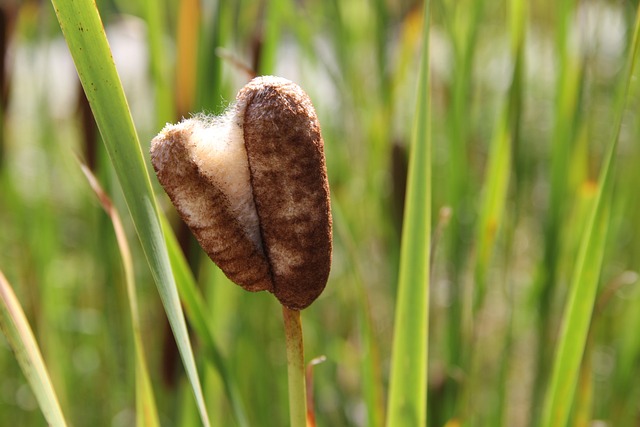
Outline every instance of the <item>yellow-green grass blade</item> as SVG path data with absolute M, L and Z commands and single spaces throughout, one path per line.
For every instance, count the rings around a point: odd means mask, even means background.
M 510 28 L 511 51 L 513 64 L 513 71 L 511 84 L 508 96 L 508 110 L 504 112 L 509 118 L 504 118 L 510 136 L 509 147 L 509 169 L 508 173 L 509 185 L 517 190 L 520 184 L 517 171 L 518 167 L 518 147 L 520 136 L 523 92 L 525 36 L 527 32 L 528 14 L 528 4 L 526 0 L 509 0 L 507 4 Z M 513 367 L 512 355 L 516 340 L 516 327 L 518 315 L 515 311 L 515 294 L 510 284 L 510 272 L 506 271 L 504 276 L 507 281 L 506 294 L 509 304 L 507 326 L 504 336 L 502 356 L 503 361 L 498 371 L 497 402 L 492 414 L 491 425 L 507 425 L 507 416 L 509 408 L 509 397 L 511 392 L 509 375 Z M 513 258 L 513 249 L 515 245 L 515 224 L 519 217 L 518 200 L 516 195 L 514 206 L 507 218 L 500 218 L 499 224 L 504 223 L 505 246 L 504 252 L 507 265 Z M 506 206 L 507 190 L 505 182 L 505 191 L 501 209 L 504 210 Z
M 640 338 L 637 332 L 640 324 L 640 299 L 636 298 L 634 304 L 629 304 L 622 314 L 621 321 L 625 326 L 620 333 L 621 337 L 620 352 L 619 358 L 617 362 L 616 379 L 617 388 L 616 393 L 617 396 L 615 406 L 617 410 L 617 414 L 612 418 L 612 425 L 634 425 L 630 420 L 635 420 L 637 398 L 633 395 L 637 395 L 637 383 L 636 378 L 638 354 L 640 356 Z M 638 276 L 637 272 L 629 272 L 628 276 L 631 283 L 635 282 L 637 287 Z
M 358 309 L 357 310 L 360 338 L 362 342 L 362 351 L 361 376 L 363 392 L 367 410 L 367 426 L 372 427 L 383 426 L 384 420 L 383 395 L 380 374 L 379 351 L 374 330 L 369 296 L 364 282 L 362 268 L 356 255 L 357 251 L 357 245 L 348 227 L 339 198 L 334 198 L 332 202 L 333 224 L 336 236 L 346 248 L 349 260 L 349 264 L 357 292 Z
M 605 245 L 606 233 L 609 221 L 610 206 L 613 190 L 613 165 L 625 106 L 637 54 L 640 31 L 640 7 L 637 12 L 634 32 L 617 109 L 613 137 L 603 166 L 598 184 L 598 189 L 589 221 L 584 233 L 571 285 L 568 302 L 565 309 L 563 326 L 559 338 L 550 385 L 546 395 L 541 427 L 565 427 L 571 410 L 592 316 L 595 298 Z
M 135 282 L 132 256 L 127 241 L 126 234 L 117 210 L 92 173 L 84 164 L 80 166 L 105 211 L 111 219 L 119 248 L 124 271 L 132 325 L 135 352 L 136 398 L 136 409 L 137 427 L 152 427 L 160 425 L 152 387 L 147 367 L 145 354 L 142 342 Z
M 478 309 L 482 304 L 486 290 L 487 273 L 493 251 L 494 243 L 504 214 L 511 164 L 511 140 L 508 105 L 503 110 L 491 144 L 491 149 L 486 171 L 487 175 L 477 232 L 477 260 L 475 273 L 476 285 L 474 296 L 474 309 Z
M 232 32 L 230 28 L 233 20 L 228 18 L 234 5 L 224 2 L 216 2 L 210 13 L 209 19 L 203 18 L 202 29 L 199 44 L 197 66 L 196 85 L 197 90 L 194 107 L 198 111 L 202 110 L 219 115 L 223 107 L 220 101 L 222 93 L 222 60 L 216 49 L 225 44 L 225 36 Z
M 150 62 L 149 60 L 150 70 L 153 78 L 156 114 L 156 124 L 159 129 L 163 127 L 168 121 L 173 121 L 175 115 L 172 90 L 173 86 L 167 58 L 167 50 L 163 41 L 165 35 L 163 31 L 166 20 L 165 14 L 166 6 L 164 1 L 152 0 L 144 0 L 144 10 L 147 29 L 147 34 Z
M 63 427 L 67 425 L 37 343 L 26 317 L 12 288 L 2 272 L 0 270 L 0 326 L 29 384 L 48 423 L 55 427 Z
M 565 427 L 571 410 L 575 390 L 585 348 L 596 293 L 598 285 L 609 219 L 609 197 L 603 193 L 601 185 L 589 223 L 585 229 L 579 255 L 570 290 L 570 294 L 565 309 L 563 327 L 559 338 L 550 385 L 546 395 L 541 424 L 544 427 Z
M 98 11 L 94 2 L 65 0 L 52 0 L 57 17 L 75 64 L 77 71 L 124 194 L 125 199 L 172 329 L 189 379 L 195 396 L 203 425 L 210 425 L 192 350 L 162 231 L 156 203 L 138 139 L 121 83 L 114 64 Z
M 257 71 L 259 75 L 272 74 L 276 71 L 277 52 L 286 10 L 292 6 L 288 4 L 288 0 L 270 0 L 266 2 L 266 9 L 264 25 L 265 28 L 263 36 L 264 42 L 261 47 L 260 58 L 260 63 L 257 65 L 258 69 Z
M 207 307 L 202 296 L 199 291 L 193 274 L 174 234 L 164 215 L 161 216 L 170 258 L 178 287 L 179 292 L 183 300 L 186 314 L 191 326 L 201 341 L 208 359 L 213 365 L 219 374 L 237 422 L 240 427 L 245 427 L 249 425 L 244 403 L 237 389 L 236 383 L 229 372 L 220 351 L 217 346 L 207 318 Z
M 526 23 L 526 6 L 522 0 L 513 0 L 509 3 L 510 9 L 511 51 L 514 64 L 514 68 L 508 101 L 503 108 L 490 145 L 489 157 L 486 168 L 486 176 L 476 233 L 476 254 L 475 277 L 476 287 L 474 295 L 474 311 L 482 305 L 486 291 L 487 273 L 493 252 L 496 238 L 499 228 L 502 223 L 511 173 L 513 134 L 517 129 L 517 123 L 520 105 L 518 103 L 521 97 L 522 61 L 524 50 L 524 42 Z
M 402 235 L 398 292 L 396 304 L 390 385 L 387 416 L 387 426 L 426 426 L 428 331 L 428 306 L 430 237 L 431 233 L 431 160 L 429 55 L 430 1 L 426 0 L 424 4 L 423 38 L 416 107 L 408 173 L 406 201 Z
M 562 244 L 569 229 L 566 225 L 568 208 L 571 204 L 575 188 L 571 188 L 568 171 L 577 163 L 575 155 L 577 124 L 580 118 L 580 96 L 584 88 L 584 67 L 577 55 L 576 50 L 568 49 L 567 29 L 574 9 L 574 0 L 561 0 L 557 6 L 558 20 L 556 38 L 556 47 L 558 66 L 558 76 L 555 84 L 554 121 L 550 144 L 550 183 L 549 206 L 544 219 L 543 250 L 538 278 L 534 291 L 537 302 L 538 318 L 537 332 L 540 346 L 537 357 L 534 385 L 534 419 L 539 421 L 544 391 L 548 378 L 548 367 L 553 358 L 552 348 L 554 329 L 552 322 L 554 315 L 552 310 L 559 286 L 562 282 L 562 271 L 571 271 L 566 266 Z
M 474 214 L 472 205 L 473 193 L 476 189 L 471 175 L 470 140 L 472 133 L 472 118 L 471 102 L 474 84 L 473 73 L 474 59 L 477 53 L 480 26 L 486 3 L 484 0 L 472 0 L 459 3 L 444 2 L 447 6 L 449 36 L 453 44 L 455 63 L 451 85 L 451 98 L 446 120 L 449 152 L 449 165 L 445 181 L 447 202 L 452 208 L 452 218 L 447 235 L 446 256 L 450 260 L 448 273 L 451 280 L 450 291 L 451 306 L 448 310 L 447 341 L 447 364 L 449 369 L 467 365 L 469 360 L 465 320 L 468 316 L 467 296 L 463 284 L 463 277 L 471 240 L 474 231 L 470 221 L 463 221 L 465 217 L 473 218 Z M 451 381 L 448 386 L 446 407 L 451 406 L 456 398 L 459 386 Z
M 587 427 L 591 425 L 591 421 L 594 401 L 594 388 L 592 376 L 592 366 L 593 340 L 588 338 L 579 374 L 575 399 L 575 407 L 572 424 L 576 427 Z

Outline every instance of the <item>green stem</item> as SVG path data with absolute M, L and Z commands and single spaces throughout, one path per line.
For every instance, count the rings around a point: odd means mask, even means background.
M 289 408 L 290 414 L 290 427 L 306 427 L 306 393 L 305 382 L 304 351 L 300 311 L 289 309 L 283 306 L 283 313 L 286 343 L 288 367 Z

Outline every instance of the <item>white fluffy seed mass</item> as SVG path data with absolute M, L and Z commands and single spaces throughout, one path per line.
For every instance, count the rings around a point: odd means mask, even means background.
M 251 240 L 258 248 L 262 247 L 259 228 L 259 223 L 252 192 L 250 181 L 250 175 L 246 150 L 244 145 L 242 124 L 238 122 L 235 109 L 231 108 L 226 114 L 218 117 L 200 115 L 187 119 L 176 125 L 170 125 L 166 127 L 181 127 L 190 128 L 191 134 L 187 145 L 192 159 L 202 174 L 215 183 L 217 188 L 226 196 L 229 204 L 228 208 L 244 229 Z

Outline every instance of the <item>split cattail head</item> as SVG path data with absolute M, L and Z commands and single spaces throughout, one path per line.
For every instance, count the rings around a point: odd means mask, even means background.
M 249 291 L 269 290 L 288 308 L 300 310 L 312 303 L 324 289 L 329 275 L 332 248 L 330 203 L 323 142 L 316 113 L 307 94 L 295 83 L 279 77 L 263 76 L 254 79 L 239 91 L 236 102 L 222 117 L 195 116 L 175 125 L 167 125 L 151 143 L 151 160 L 159 180 L 183 219 L 189 227 L 204 250 L 229 279 Z

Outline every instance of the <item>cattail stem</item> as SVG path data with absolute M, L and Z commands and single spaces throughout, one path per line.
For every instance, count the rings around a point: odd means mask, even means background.
M 288 366 L 288 378 L 289 400 L 290 422 L 290 427 L 306 427 L 306 393 L 303 340 L 300 311 L 289 309 L 283 306 L 283 313 L 286 343 Z

